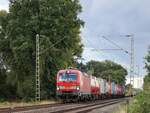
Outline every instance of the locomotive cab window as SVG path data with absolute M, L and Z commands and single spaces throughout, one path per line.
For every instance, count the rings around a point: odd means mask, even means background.
M 60 74 L 59 79 L 59 81 L 76 81 L 77 79 L 77 74 L 73 74 L 69 73 L 70 74 L 64 73 L 62 74 Z

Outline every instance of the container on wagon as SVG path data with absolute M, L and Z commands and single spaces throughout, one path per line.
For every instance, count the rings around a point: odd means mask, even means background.
M 80 76 L 80 92 L 87 94 L 91 94 L 91 75 L 89 75 L 85 73 L 81 73 Z
M 110 82 L 108 81 L 106 81 L 106 94 L 110 94 L 111 89 L 110 84 Z
M 122 95 L 123 91 L 123 89 L 122 85 L 118 84 L 117 85 L 117 95 L 120 95 L 118 96 Z
M 116 89 L 117 95 L 120 95 L 121 89 L 120 90 L 120 85 L 119 84 L 115 85 L 118 87 L 116 88 L 117 90 Z
M 97 77 L 91 76 L 91 92 L 94 96 L 95 94 L 98 95 L 100 94 L 100 92 L 99 79 L 95 78 Z
M 116 85 L 114 81 L 112 81 L 111 84 L 111 95 L 115 95 L 116 93 Z
M 124 96 L 125 92 L 125 85 L 120 85 L 121 87 L 121 96 Z
M 102 95 L 106 94 L 106 80 L 105 80 L 101 78 L 99 78 L 100 82 L 100 91 Z

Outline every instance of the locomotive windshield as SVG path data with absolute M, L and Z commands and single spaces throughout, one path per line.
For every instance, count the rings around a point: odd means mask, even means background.
M 60 74 L 59 81 L 73 81 L 77 80 L 77 74 L 73 74 L 69 73 L 70 74 L 64 73 L 62 74 Z

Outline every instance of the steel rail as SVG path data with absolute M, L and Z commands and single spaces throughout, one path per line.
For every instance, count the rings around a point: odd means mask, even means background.
M 84 102 L 76 103 L 69 103 L 65 104 L 61 103 L 51 104 L 35 105 L 31 106 L 18 107 L 10 108 L 12 107 L 4 108 L 0 108 L 0 113 L 23 113 L 21 112 L 28 113 L 33 112 L 40 113 L 41 109 L 42 111 L 47 110 L 50 112 L 48 113 L 61 113 L 59 112 L 63 113 L 64 111 L 64 113 L 72 111 L 79 109 L 88 108 L 93 106 L 102 105 L 103 105 L 119 101 L 122 101 L 126 99 L 127 98 L 121 98 L 117 99 L 111 99 L 103 100 L 91 101 L 93 102 L 89 101 L 85 103 Z

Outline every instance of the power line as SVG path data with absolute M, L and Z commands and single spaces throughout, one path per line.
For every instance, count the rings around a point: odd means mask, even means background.
M 91 43 L 92 42 L 87 39 L 86 40 L 89 44 L 90 43 L 91 47 L 92 45 L 93 51 L 95 49 L 97 51 L 99 50 L 95 48 L 93 44 Z M 106 56 L 102 54 L 100 54 L 99 52 L 97 53 L 103 56 L 104 57 Z M 99 55 L 95 55 L 99 58 L 100 58 Z
M 120 51 L 122 49 L 97 49 L 100 51 Z M 93 50 L 95 50 L 94 48 Z
M 124 50 L 120 48 L 118 49 L 117 49 L 113 48 L 115 49 L 110 49 L 106 48 L 105 50 L 105 48 L 101 49 L 98 49 L 94 47 L 95 46 L 91 43 L 92 42 L 87 39 L 85 40 L 89 43 L 90 43 L 91 47 L 92 46 L 91 50 L 93 51 L 97 51 L 98 53 L 99 54 L 105 58 L 105 56 L 104 55 L 99 53 L 99 51 L 119 51 Z M 99 56 L 98 55 L 98 57 L 99 57 Z M 107 57 L 108 57 L 108 56 L 107 55 Z
M 107 38 L 104 36 L 101 37 L 103 38 L 114 45 L 121 50 L 130 55 L 131 53 L 127 50 L 126 50 L 111 40 Z

